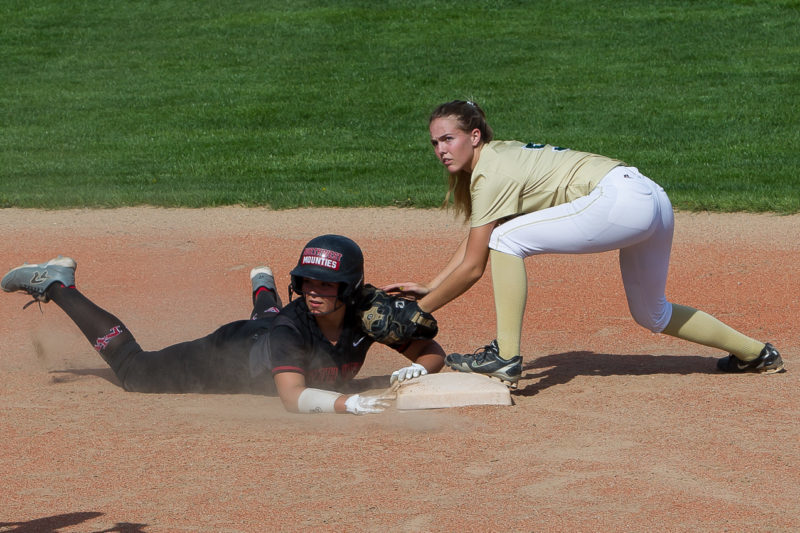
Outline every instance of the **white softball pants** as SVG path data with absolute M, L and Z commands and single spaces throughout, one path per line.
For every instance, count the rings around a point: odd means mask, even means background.
M 636 323 L 654 332 L 661 332 L 671 320 L 672 306 L 666 299 L 665 291 L 674 226 L 674 216 L 672 206 L 664 189 L 633 167 L 617 167 L 607 174 L 590 194 L 568 203 L 519 216 L 496 227 L 491 236 L 489 248 L 523 258 L 533 255 L 554 253 L 575 254 L 602 252 L 619 249 L 619 260 L 622 278 L 630 312 Z

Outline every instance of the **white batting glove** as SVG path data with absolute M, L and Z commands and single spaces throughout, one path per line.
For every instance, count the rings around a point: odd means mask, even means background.
M 402 368 L 393 372 L 390 378 L 390 386 L 396 382 L 401 382 L 419 377 L 428 373 L 424 366 L 413 362 L 412 365 L 407 367 Z
M 346 412 L 358 415 L 380 413 L 389 406 L 389 402 L 378 397 L 363 396 L 356 394 L 349 397 L 345 402 Z

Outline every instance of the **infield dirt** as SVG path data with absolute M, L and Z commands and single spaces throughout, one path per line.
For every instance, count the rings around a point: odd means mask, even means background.
M 615 253 L 581 256 L 547 256 L 528 259 L 529 293 L 523 340 L 524 371 L 512 406 L 481 406 L 363 416 L 287 414 L 278 399 L 251 395 L 169 395 L 126 393 L 77 329 L 53 303 L 22 309 L 26 296 L 0 293 L 0 532 L 349 531 L 800 531 L 800 367 L 795 368 L 800 342 L 800 216 L 678 213 L 667 298 L 703 309 L 755 338 L 772 342 L 782 351 L 788 372 L 778 375 L 725 375 L 715 371 L 716 350 L 649 333 L 635 325 L 627 312 Z M 237 208 L 189 210 L 133 208 L 106 210 L 0 210 L 0 268 L 3 272 L 26 261 L 41 262 L 61 253 L 77 259 L 77 286 L 92 300 L 122 318 L 146 350 L 198 337 L 249 313 L 249 269 L 268 263 L 282 288 L 303 244 L 318 233 L 344 233 L 364 248 L 369 283 L 430 279 L 444 264 L 466 229 L 446 212 L 393 209 L 326 209 L 277 211 Z M 488 275 L 459 300 L 436 312 L 445 351 L 470 351 L 494 338 L 492 287 Z M 363 389 L 386 387 L 389 374 L 406 363 L 395 351 L 375 347 L 357 381 Z

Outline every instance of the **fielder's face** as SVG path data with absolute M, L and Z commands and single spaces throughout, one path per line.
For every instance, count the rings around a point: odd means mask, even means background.
M 481 144 L 481 137 L 480 130 L 476 129 L 470 132 L 466 132 L 460 128 L 457 118 L 452 116 L 436 118 L 430 124 L 431 142 L 437 157 L 447 169 L 449 173 L 453 174 L 463 170 L 471 172 L 476 162 L 475 157 L 475 149 Z
M 303 278 L 302 288 L 304 297 L 309 310 L 312 315 L 325 315 L 339 308 L 338 302 L 338 298 L 339 283 L 333 282 L 328 282 L 307 278 Z

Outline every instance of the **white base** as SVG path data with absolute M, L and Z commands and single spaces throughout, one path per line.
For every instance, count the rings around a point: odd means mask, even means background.
M 424 375 L 402 384 L 397 390 L 396 409 L 405 410 L 457 407 L 473 405 L 512 405 L 509 389 L 498 381 L 482 375 L 456 372 L 445 372 L 441 373 Z

